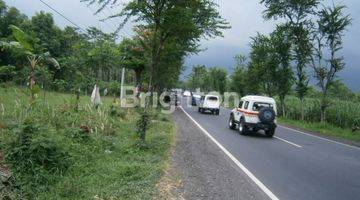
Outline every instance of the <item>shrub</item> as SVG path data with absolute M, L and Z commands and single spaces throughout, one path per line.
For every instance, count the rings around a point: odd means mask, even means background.
M 3 82 L 12 81 L 13 79 L 16 75 L 16 68 L 14 66 L 8 65 L 6 66 L 0 66 L 0 82 Z
M 66 130 L 66 134 L 73 139 L 79 142 L 85 142 L 90 140 L 90 136 L 91 130 L 89 126 L 83 125 L 79 128 L 70 128 Z
M 111 106 L 109 112 L 110 116 L 115 117 L 120 117 L 121 119 L 125 119 L 125 118 L 127 114 L 126 110 L 116 107 L 118 106 L 112 105 Z
M 48 186 L 56 180 L 56 176 L 66 171 L 70 163 L 68 154 L 62 146 L 60 146 L 61 140 L 54 133 L 54 131 L 46 127 L 42 127 L 38 125 L 30 120 L 26 120 L 23 125 L 13 130 L 8 141 L 5 145 L 5 160 L 10 166 L 16 180 L 20 186 L 30 198 L 39 191 L 45 190 Z
M 139 118 L 137 122 L 137 132 L 141 140 L 145 141 L 146 132 L 149 127 L 150 123 L 150 114 L 145 110 L 139 110 L 140 117 Z

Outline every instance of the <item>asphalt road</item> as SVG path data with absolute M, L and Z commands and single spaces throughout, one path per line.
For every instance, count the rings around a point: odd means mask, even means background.
M 239 135 L 237 131 L 228 129 L 228 120 L 230 111 L 222 108 L 219 116 L 198 113 L 196 107 L 187 106 L 186 99 L 182 99 L 181 108 L 223 147 L 227 151 L 244 166 L 268 189 L 279 199 L 320 200 L 324 199 L 329 200 L 353 200 L 360 199 L 360 148 L 350 146 L 306 134 L 290 129 L 283 127 L 278 127 L 275 134 L 275 138 L 267 138 L 261 133 L 253 134 L 246 136 Z

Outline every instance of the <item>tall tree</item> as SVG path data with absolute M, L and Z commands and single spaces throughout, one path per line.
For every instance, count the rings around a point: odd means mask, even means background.
M 241 96 L 245 96 L 247 94 L 248 90 L 248 86 L 247 82 L 248 80 L 247 75 L 248 71 L 247 66 L 248 68 L 246 61 L 247 58 L 245 56 L 241 55 L 236 55 L 235 57 L 236 65 L 234 69 L 233 68 L 233 73 L 230 78 L 230 82 L 229 89 L 233 92 L 235 92 Z
M 287 31 L 287 27 L 283 26 L 278 26 L 274 32 L 270 35 L 271 45 L 272 50 L 270 51 L 272 63 L 275 65 L 276 69 L 275 77 L 273 77 L 276 84 L 276 92 L 279 96 L 282 115 L 284 116 L 286 115 L 285 110 L 285 99 L 287 95 L 291 92 L 291 88 L 293 84 L 293 72 L 290 65 L 291 57 L 291 41 Z
M 146 64 L 145 51 L 140 42 L 137 38 L 130 39 L 126 38 L 125 37 L 119 46 L 123 62 L 122 61 L 123 66 L 134 71 L 135 79 L 135 83 L 136 87 L 140 90 L 142 86 L 142 75 L 143 73 L 146 69 Z
M 322 9 L 319 13 L 318 28 L 314 32 L 314 50 L 315 54 L 312 58 L 312 64 L 318 84 L 322 92 L 321 103 L 321 121 L 324 122 L 326 121 L 326 110 L 329 105 L 328 96 L 328 92 L 331 86 L 334 82 L 339 71 L 341 71 L 345 66 L 343 59 L 343 57 L 338 55 L 339 51 L 342 49 L 343 45 L 342 39 L 347 28 L 351 23 L 351 19 L 349 15 L 345 15 L 343 11 L 346 7 L 339 5 L 335 6 L 331 7 L 326 7 Z M 325 58 L 326 52 L 329 52 L 329 58 Z
M 228 24 L 225 20 L 221 18 L 217 10 L 216 11 L 217 5 L 210 0 L 203 0 L 199 1 L 187 0 L 180 1 L 164 0 L 144 1 L 132 0 L 124 4 L 119 13 L 111 17 L 124 17 L 124 25 L 130 18 L 134 17 L 139 24 L 139 26 L 148 30 L 148 37 L 150 40 L 149 52 L 150 57 L 149 70 L 149 77 L 148 86 L 150 91 L 153 91 L 155 73 L 158 69 L 160 63 L 164 52 L 164 47 L 169 40 L 174 41 L 181 45 L 184 52 L 187 53 L 192 53 L 197 51 L 198 43 L 201 38 L 205 37 L 205 38 L 217 36 L 221 36 L 221 30 L 227 28 Z M 98 1 L 86 0 L 86 2 L 93 3 L 99 3 L 100 5 L 99 11 L 100 11 L 109 5 L 117 5 L 119 0 L 110 1 L 96 0 Z
M 192 90 L 195 90 L 199 88 L 203 91 L 209 91 L 210 89 L 208 81 L 208 72 L 207 68 L 203 65 L 196 65 L 198 66 L 193 66 L 192 71 L 188 78 L 188 88 Z
M 276 19 L 280 18 L 286 20 L 287 27 L 289 32 L 292 37 L 293 45 L 292 49 L 294 58 L 296 71 L 295 75 L 296 79 L 296 91 L 298 96 L 301 101 L 301 119 L 304 120 L 304 98 L 307 92 L 309 80 L 308 76 L 306 72 L 306 68 L 312 54 L 310 40 L 310 34 L 309 29 L 312 23 L 311 18 L 316 12 L 316 10 L 321 0 L 261 0 L 261 3 L 265 5 L 266 9 L 263 16 L 267 19 Z
M 209 84 L 212 91 L 215 91 L 221 93 L 219 94 L 224 94 L 225 90 L 226 92 L 227 84 L 227 72 L 225 69 L 218 67 L 213 67 L 209 69 L 209 80 L 208 84 Z
M 257 36 L 253 37 L 250 45 L 251 47 L 249 69 L 249 89 L 256 94 L 257 93 L 265 93 L 269 96 L 273 96 L 276 91 L 276 82 L 275 78 L 277 65 L 273 61 L 271 53 L 272 53 L 272 46 L 270 37 L 262 34 L 257 33 Z

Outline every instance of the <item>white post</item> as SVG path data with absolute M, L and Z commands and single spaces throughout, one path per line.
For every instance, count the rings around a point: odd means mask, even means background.
M 122 68 L 121 83 L 120 99 L 121 106 L 125 105 L 123 104 L 124 90 L 124 84 L 125 72 L 125 68 Z

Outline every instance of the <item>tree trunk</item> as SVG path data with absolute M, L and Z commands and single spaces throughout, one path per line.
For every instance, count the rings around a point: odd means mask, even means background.
M 284 96 L 280 96 L 280 100 L 281 108 L 282 116 L 285 117 L 286 116 L 285 107 L 285 97 Z
M 323 95 L 321 99 L 321 103 L 320 107 L 321 111 L 321 115 L 320 117 L 321 123 L 325 123 L 326 121 L 326 110 L 328 106 L 327 100 L 326 97 L 327 96 L 326 93 L 328 92 L 324 91 L 323 90 Z
M 303 122 L 305 118 L 304 103 L 304 97 L 301 97 L 300 100 L 300 109 L 301 115 L 301 119 Z

